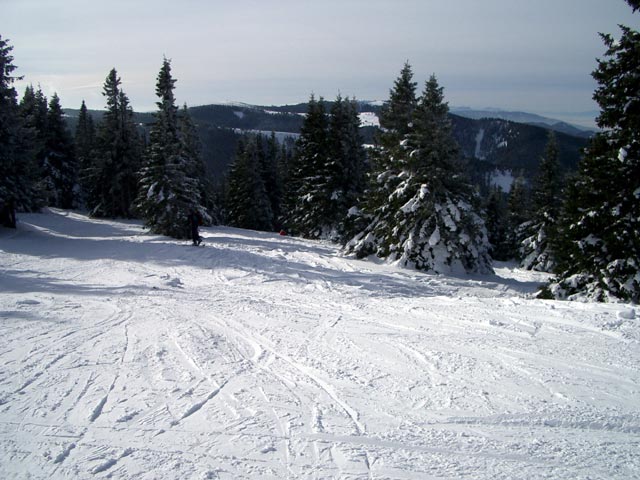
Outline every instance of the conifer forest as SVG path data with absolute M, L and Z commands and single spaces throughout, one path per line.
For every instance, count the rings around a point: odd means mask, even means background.
M 330 102 L 310 94 L 298 138 L 288 141 L 260 132 L 243 132 L 225 172 L 208 169 L 190 107 L 176 104 L 174 90 L 180 72 L 173 72 L 170 58 L 161 59 L 155 86 L 157 101 L 152 120 L 145 125 L 137 122 L 116 67 L 105 74 L 101 116 L 92 115 L 83 101 L 72 132 L 57 94 L 47 98 L 40 87 L 31 85 L 19 93 L 14 84 L 20 78 L 20 46 L 0 35 L 0 211 L 4 227 L 16 228 L 15 213 L 39 211 L 46 207 L 82 210 L 97 218 L 141 219 L 150 232 L 180 239 L 189 238 L 189 213 L 197 210 L 206 225 L 224 225 L 340 243 L 344 254 L 363 259 L 373 257 L 430 273 L 481 274 L 492 273 L 492 260 L 515 260 L 525 269 L 554 273 L 552 279 L 537 295 L 542 298 L 640 302 L 640 33 L 623 25 L 619 37 L 602 33 L 603 53 L 591 73 L 598 85 L 593 95 L 600 108 L 598 131 L 591 137 L 575 171 L 561 170 L 562 153 L 551 129 L 533 181 L 515 178 L 508 192 L 497 186 L 481 189 L 470 173 L 469 161 L 455 141 L 445 90 L 436 75 L 416 79 L 409 61 L 402 66 L 379 113 L 379 123 L 369 143 L 364 140 L 357 99 L 338 95 Z M 626 1 L 637 12 L 638 1 Z

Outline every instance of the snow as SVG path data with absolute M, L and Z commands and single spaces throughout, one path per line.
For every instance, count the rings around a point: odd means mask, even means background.
M 627 150 L 624 148 L 620 148 L 619 151 L 618 156 L 618 160 L 621 162 L 625 162 L 626 159 L 628 154 Z
M 515 178 L 510 170 L 503 170 L 495 169 L 490 175 L 489 183 L 492 186 L 500 187 L 505 193 L 510 193 Z
M 428 245 L 432 247 L 436 246 L 439 243 L 441 238 L 439 228 L 437 225 L 435 229 L 430 236 L 428 241 Z
M 269 137 L 274 133 L 276 140 L 281 144 L 288 140 L 287 139 L 291 138 L 295 140 L 301 135 L 297 133 L 273 131 L 262 130 L 250 129 L 246 129 L 234 128 L 234 132 L 241 134 L 249 133 L 253 134 L 257 134 Z
M 485 156 L 481 154 L 481 149 L 483 138 L 484 140 L 485 131 L 482 127 L 478 132 L 475 138 L 475 144 L 476 142 L 474 155 L 476 159 L 485 160 Z
M 379 127 L 380 123 L 379 119 L 376 113 L 372 112 L 359 112 L 360 126 L 363 127 L 372 126 Z
M 638 478 L 640 472 L 640 325 L 636 305 L 546 301 L 530 298 L 546 275 L 499 263 L 494 276 L 439 276 L 342 257 L 334 244 L 221 227 L 202 228 L 205 248 L 147 233 L 138 222 L 98 221 L 77 213 L 55 210 L 48 213 L 21 215 L 17 231 L 0 228 L 0 478 L 209 478 L 232 479 L 380 478 L 407 479 L 440 478 Z

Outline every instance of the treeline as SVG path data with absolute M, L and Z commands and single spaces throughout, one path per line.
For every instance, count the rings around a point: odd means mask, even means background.
M 640 34 L 623 26 L 620 40 L 604 35 L 607 51 L 593 75 L 600 85 L 593 96 L 602 108 L 598 122 L 603 131 L 593 138 L 573 177 L 562 178 L 557 141 L 551 132 L 535 181 L 530 185 L 521 177 L 515 180 L 508 194 L 496 187 L 483 197 L 468 176 L 469 167 L 454 140 L 448 106 L 435 75 L 428 78 L 419 94 L 410 64 L 404 66 L 380 112 L 380 126 L 371 148 L 364 149 L 356 100 L 338 96 L 328 109 L 323 99 L 311 96 L 298 140 L 294 143 L 279 142 L 275 135 L 246 134 L 242 139 L 222 191 L 215 191 L 203 163 L 194 126 L 186 107 L 178 110 L 173 95 L 174 82 L 169 61 L 165 59 L 157 79 L 158 108 L 149 133 L 133 123 L 131 106 L 114 69 L 105 80 L 106 113 L 95 127 L 83 104 L 74 137 L 67 132 L 56 95 L 48 103 L 40 91 L 29 87 L 20 103 L 13 85 L 11 47 L 1 36 L 0 202 L 14 204 L 23 211 L 34 211 L 46 204 L 70 209 L 82 205 L 96 216 L 142 218 L 151 231 L 180 238 L 187 237 L 187 215 L 197 209 L 206 219 L 244 228 L 284 232 L 314 239 L 322 238 L 342 243 L 345 253 L 361 258 L 373 255 L 406 266 L 437 273 L 491 273 L 493 260 L 517 259 L 524 268 L 555 272 L 556 278 L 540 293 L 547 298 L 575 298 L 640 300 L 640 84 L 637 72 L 640 67 Z M 637 11 L 637 0 L 626 0 Z
M 540 293 L 546 298 L 640 301 L 640 213 L 639 160 L 640 86 L 638 81 L 640 34 L 623 26 L 620 40 L 604 35 L 607 51 L 593 75 L 600 85 L 594 95 L 602 110 L 598 122 L 602 131 L 592 139 L 575 173 L 566 178 L 561 170 L 558 143 L 551 132 L 534 181 L 529 185 L 522 176 L 516 179 L 507 193 L 496 187 L 482 198 L 466 173 L 470 170 L 452 137 L 448 107 L 435 75 L 428 80 L 419 96 L 409 63 L 401 71 L 380 114 L 381 127 L 370 150 L 363 150 L 353 100 L 337 99 L 327 113 L 324 101 L 311 98 L 298 142 L 293 150 L 276 152 L 274 138 L 245 138 L 230 174 L 227 202 L 228 222 L 234 225 L 265 230 L 282 229 L 307 238 L 327 238 L 342 243 L 345 253 L 361 257 L 374 256 L 430 272 L 490 272 L 492 259 L 520 261 L 521 267 L 556 273 L 556 277 Z M 638 9 L 638 1 L 628 0 L 634 11 Z
M 57 93 L 48 101 L 40 89 L 28 85 L 20 102 L 13 83 L 21 77 L 14 76 L 12 49 L 7 40 L 0 38 L 0 58 L 2 62 L 0 132 L 1 151 L 0 158 L 0 201 L 5 212 L 8 208 L 31 212 L 46 206 L 62 208 L 85 208 L 93 217 L 124 218 L 141 218 L 152 232 L 185 239 L 188 235 L 188 214 L 195 209 L 209 224 L 216 212 L 215 195 L 201 157 L 198 137 L 186 106 L 179 110 L 173 95 L 175 81 L 171 74 L 170 60 L 164 59 L 156 84 L 157 106 L 150 132 L 135 123 L 132 107 L 115 68 L 108 73 L 103 88 L 106 107 L 100 121 L 95 125 L 83 101 L 74 134 L 68 130 Z

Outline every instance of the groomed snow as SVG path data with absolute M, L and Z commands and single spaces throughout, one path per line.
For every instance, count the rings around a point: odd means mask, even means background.
M 527 299 L 545 276 L 500 265 L 495 276 L 467 278 L 428 275 L 400 268 L 340 257 L 335 245 L 220 227 L 203 229 L 205 248 L 146 233 L 137 222 L 95 221 L 77 213 L 55 211 L 21 216 L 18 231 L 0 229 L 0 478 L 266 479 L 585 478 L 624 479 L 640 477 L 640 331 L 637 307 L 619 304 L 589 304 Z

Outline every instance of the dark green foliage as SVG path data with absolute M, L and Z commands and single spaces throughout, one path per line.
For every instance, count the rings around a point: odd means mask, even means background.
M 407 61 L 390 91 L 390 99 L 380 110 L 380 124 L 382 128 L 375 140 L 376 144 L 370 153 L 372 168 L 367 192 L 361 204 L 361 210 L 355 222 L 363 227 L 346 246 L 347 251 L 355 253 L 359 259 L 375 253 L 384 259 L 390 255 L 389 247 L 394 240 L 389 236 L 393 232 L 392 215 L 403 205 L 397 195 L 393 195 L 405 175 L 402 171 L 402 160 L 406 153 L 402 143 L 404 137 L 408 132 L 413 120 L 413 113 L 417 106 L 416 88 L 411 67 Z
M 40 87 L 36 91 L 31 85 L 26 87 L 24 95 L 20 103 L 20 113 L 23 119 L 25 127 L 29 130 L 28 135 L 28 141 L 31 146 L 31 150 L 37 168 L 35 174 L 40 182 L 44 162 L 47 155 L 46 149 L 48 114 L 48 102 Z M 43 189 L 39 184 L 39 190 Z M 44 202 L 44 198 L 40 201 Z
M 355 100 L 344 99 L 340 96 L 333 102 L 329 115 L 326 111 L 323 100 L 317 101 L 312 95 L 308 107 L 308 112 L 302 127 L 294 161 L 288 178 L 287 213 L 286 223 L 295 233 L 308 238 L 326 238 L 336 241 L 344 239 L 347 229 L 351 227 L 348 213 L 356 204 L 364 189 L 366 168 L 366 157 L 359 132 L 360 121 Z
M 13 75 L 17 67 L 13 63 L 14 58 L 11 53 L 13 49 L 8 40 L 0 37 L 0 204 L 11 203 L 19 210 L 33 211 L 40 207 L 36 185 L 38 166 L 35 160 L 35 152 L 30 140 L 35 136 L 35 132 L 27 126 L 21 114 L 17 100 L 17 93 L 13 85 L 20 78 Z
M 69 209 L 77 206 L 79 193 L 77 164 L 75 159 L 73 142 L 64 119 L 58 95 L 54 94 L 49 103 L 45 140 L 45 157 L 43 163 L 43 179 L 41 184 L 45 195 L 47 204 L 56 207 Z
M 238 146 L 237 154 L 229 176 L 229 184 L 227 197 L 228 219 L 229 224 L 241 228 L 268 231 L 272 230 L 274 217 L 262 174 L 263 172 L 260 147 L 261 139 L 253 134 L 244 138 Z
M 491 270 L 486 229 L 483 221 L 478 214 L 478 201 L 469 182 L 462 174 L 463 169 L 452 134 L 447 105 L 444 101 L 443 92 L 434 75 L 429 79 L 419 100 L 412 99 L 413 92 L 410 67 L 406 64 L 391 93 L 389 104 L 384 108 L 381 123 L 385 127 L 376 150 L 374 179 L 369 198 L 364 207 L 370 219 L 369 225 L 346 245 L 346 249 L 360 258 L 372 254 L 423 270 L 439 272 L 487 272 Z
M 495 187 L 491 189 L 485 205 L 485 218 L 490 246 L 490 254 L 493 259 L 503 261 L 510 260 L 513 256 L 513 248 L 509 240 L 508 213 L 506 196 L 500 187 Z
M 257 139 L 259 149 L 260 167 L 260 171 L 261 175 L 269 202 L 272 216 L 272 223 L 271 228 L 275 230 L 280 230 L 279 218 L 281 218 L 282 210 L 281 205 L 283 194 L 283 186 L 278 171 L 279 158 L 281 151 L 274 132 L 267 139 L 259 135 Z
M 117 75 L 116 69 L 112 69 L 106 79 L 102 90 L 106 100 L 107 108 L 97 128 L 94 150 L 91 161 L 85 161 L 80 174 L 86 195 L 86 203 L 92 215 L 102 217 L 122 217 L 129 218 L 133 216 L 133 203 L 137 193 L 137 171 L 140 165 L 141 149 L 141 142 L 134 123 L 132 110 L 127 96 L 120 88 L 121 80 Z
M 308 111 L 303 123 L 297 147 L 297 153 L 290 170 L 286 196 L 286 214 L 285 223 L 287 230 L 306 237 L 315 238 L 332 234 L 324 230 L 329 226 L 323 225 L 323 218 L 329 206 L 329 199 L 325 193 L 327 179 L 325 169 L 329 157 L 328 120 L 322 97 L 318 102 L 312 94 L 309 102 Z
M 380 120 L 381 127 L 386 130 L 385 134 L 380 137 L 380 143 L 387 148 L 395 147 L 411 130 L 410 126 L 413 120 L 413 112 L 417 106 L 416 93 L 416 89 L 417 83 L 413 81 L 413 73 L 410 65 L 407 61 L 401 71 L 399 76 L 394 83 L 394 87 L 390 92 L 390 98 L 381 109 Z
M 558 279 L 550 287 L 556 298 L 589 298 L 602 301 L 613 299 L 640 301 L 640 189 L 638 183 L 640 169 L 640 33 L 621 25 L 622 34 L 617 42 L 609 35 L 602 35 L 607 50 L 604 59 L 598 61 L 598 68 L 592 73 L 599 85 L 593 96 L 602 110 L 597 122 L 603 131 L 594 137 L 580 164 L 577 176 L 568 187 L 560 227 L 560 237 L 557 243 Z M 639 2 L 627 1 L 636 11 Z
M 507 198 L 507 246 L 508 258 L 519 260 L 519 249 L 522 242 L 527 236 L 527 230 L 531 225 L 530 190 L 523 175 L 519 175 L 513 182 Z
M 258 134 L 246 134 L 238 143 L 237 153 L 228 178 L 229 184 L 227 188 L 225 202 L 227 214 L 227 222 L 231 225 L 239 227 L 265 231 L 278 231 L 282 229 L 281 210 L 284 201 L 283 196 L 283 186 L 288 176 L 288 167 L 292 157 L 291 146 L 286 143 L 279 144 L 274 132 L 269 137 Z
M 96 137 L 95 129 L 92 117 L 88 112 L 85 102 L 83 100 L 80 110 L 75 133 L 75 155 L 79 170 L 80 198 L 80 203 L 86 206 L 87 204 L 88 193 L 91 187 L 87 179 L 82 176 L 89 171 L 93 157 L 95 147 Z
M 186 143 L 180 132 L 180 122 L 173 92 L 175 81 L 172 77 L 170 63 L 165 57 L 157 79 L 156 90 L 158 110 L 155 114 L 155 122 L 151 129 L 149 144 L 140 176 L 139 193 L 136 208 L 152 232 L 179 238 L 188 238 L 190 233 L 188 218 L 191 210 L 198 210 L 201 214 L 206 213 L 201 205 L 200 193 L 201 185 L 195 176 L 199 168 L 192 157 L 194 147 Z
M 201 145 L 196 126 L 194 124 L 186 104 L 184 104 L 178 118 L 180 139 L 184 150 L 187 177 L 196 181 L 200 200 L 200 210 L 201 216 L 205 225 L 210 225 L 214 220 L 219 223 L 219 218 L 218 205 L 215 196 L 213 179 L 209 177 L 207 170 L 202 158 L 201 149 Z
M 363 195 L 367 185 L 367 174 L 370 168 L 360 132 L 360 122 L 357 103 L 355 99 L 343 99 L 339 96 L 331 107 L 331 113 L 329 125 L 329 171 L 333 173 L 332 184 L 329 190 L 334 208 L 330 220 L 338 234 L 337 240 L 344 242 L 361 230 L 357 206 L 361 203 Z
M 562 200 L 561 195 L 562 183 L 558 153 L 558 147 L 555 134 L 551 131 L 545 153 L 540 163 L 539 172 L 535 182 L 532 196 L 533 210 L 531 214 L 531 220 L 524 229 L 525 238 L 520 244 L 518 257 L 522 259 L 521 266 L 526 269 L 550 272 L 555 268 L 555 255 L 553 251 L 552 239 L 557 236 L 557 224 Z

